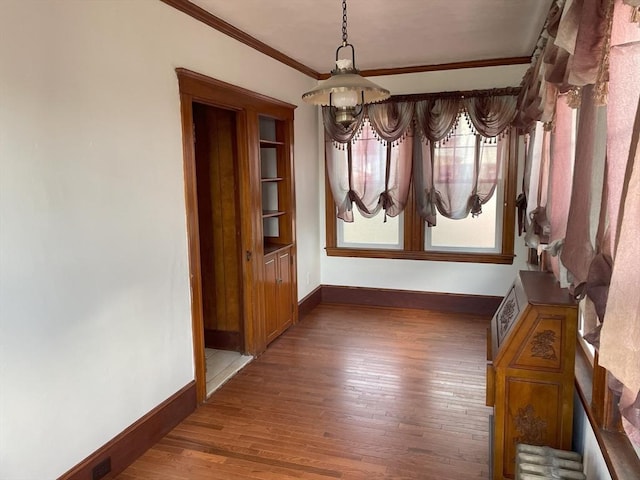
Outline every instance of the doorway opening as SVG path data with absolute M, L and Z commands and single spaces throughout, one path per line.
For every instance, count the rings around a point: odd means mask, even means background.
M 296 281 L 295 208 L 293 182 L 293 111 L 296 106 L 178 67 L 184 162 L 185 200 L 189 255 L 194 372 L 197 404 L 203 403 L 207 397 L 206 348 L 256 356 L 265 351 L 268 342 L 297 320 Z M 278 317 L 276 328 L 270 323 L 267 333 L 267 318 Z M 270 268 L 275 254 L 278 258 L 277 268 Z M 264 227 L 277 222 L 277 231 Z M 277 203 L 274 210 L 268 202 L 275 199 Z M 271 128 L 267 131 L 260 127 L 267 122 Z
M 206 392 L 207 397 L 251 360 L 251 356 L 241 355 L 245 350 L 244 340 L 241 229 L 240 218 L 241 214 L 238 183 L 239 177 L 237 156 L 238 146 L 236 130 L 237 120 L 235 111 L 193 101 L 192 110 L 197 201 L 198 231 L 200 262 L 202 312 L 202 336 L 204 344 Z

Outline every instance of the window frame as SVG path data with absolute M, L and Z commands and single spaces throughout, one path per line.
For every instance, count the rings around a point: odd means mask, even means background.
M 608 470 L 613 480 L 640 477 L 640 459 L 620 423 L 620 415 L 617 405 L 617 397 L 608 386 L 608 371 L 598 363 L 598 353 L 591 355 L 589 351 L 585 349 L 581 335 L 577 332 L 576 343 L 575 370 L 575 385 L 578 398 L 586 414 L 587 420 L 592 429 Z
M 325 170 L 325 224 L 326 242 L 325 251 L 328 256 L 347 257 L 401 259 L 435 261 L 500 264 L 513 264 L 515 233 L 515 207 L 517 180 L 519 134 L 513 129 L 507 133 L 508 149 L 508 158 L 504 166 L 504 192 L 502 218 L 502 233 L 500 253 L 482 252 L 435 251 L 424 251 L 426 229 L 426 225 L 423 219 L 418 215 L 415 205 L 415 197 L 414 184 L 412 179 L 405 210 L 403 227 L 404 249 L 394 249 L 357 248 L 338 246 L 336 209 L 328 179 Z

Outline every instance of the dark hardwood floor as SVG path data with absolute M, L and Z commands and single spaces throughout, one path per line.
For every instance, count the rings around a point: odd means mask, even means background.
M 488 478 L 488 420 L 490 409 L 485 406 L 485 363 L 487 318 L 422 311 L 346 306 L 321 305 L 272 344 L 264 354 L 246 367 L 212 396 L 208 401 L 119 476 L 118 480 L 239 479 L 456 479 Z

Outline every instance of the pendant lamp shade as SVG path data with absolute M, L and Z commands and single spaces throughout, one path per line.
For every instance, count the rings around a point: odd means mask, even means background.
M 335 73 L 329 79 L 322 81 L 313 89 L 303 94 L 302 99 L 307 102 L 316 105 L 327 105 L 340 106 L 335 101 L 336 97 L 348 93 L 353 92 L 358 101 L 353 104 L 362 103 L 366 104 L 381 101 L 389 98 L 390 92 L 363 77 L 355 73 Z
M 302 95 L 303 101 L 315 105 L 328 106 L 335 110 L 335 117 L 337 122 L 346 128 L 354 122 L 357 115 L 362 113 L 364 105 L 381 101 L 390 97 L 390 92 L 361 76 L 355 66 L 355 51 L 353 45 L 348 43 L 347 26 L 346 0 L 342 0 L 343 15 L 342 32 L 342 43 L 336 51 L 336 66 L 329 79 L 319 82 L 318 86 Z M 339 58 L 341 49 L 351 49 L 351 58 Z

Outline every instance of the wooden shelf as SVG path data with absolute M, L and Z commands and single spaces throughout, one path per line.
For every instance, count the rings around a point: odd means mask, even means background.
M 261 178 L 261 182 L 267 183 L 270 182 L 279 182 L 283 180 L 285 180 L 281 177 L 274 177 L 272 178 Z
M 284 145 L 284 142 L 280 141 L 270 140 L 265 140 L 261 139 L 260 142 L 260 148 L 273 148 Z
M 283 250 L 288 248 L 292 246 L 292 244 L 284 244 L 270 243 L 267 241 L 264 245 L 264 254 L 265 256 L 276 252 L 280 250 Z
M 286 214 L 287 213 L 283 211 L 269 210 L 265 210 L 267 211 L 263 211 L 262 216 L 264 218 L 269 218 L 281 216 Z

